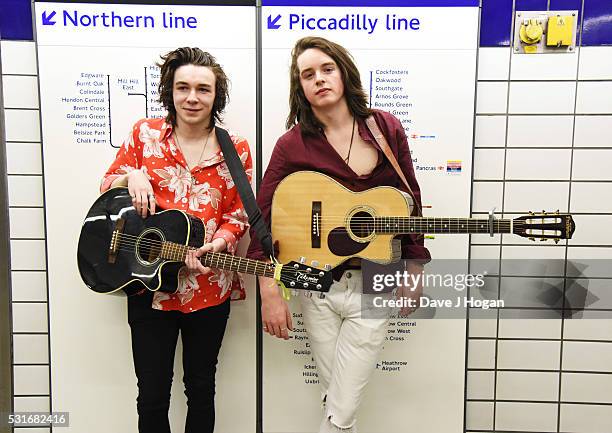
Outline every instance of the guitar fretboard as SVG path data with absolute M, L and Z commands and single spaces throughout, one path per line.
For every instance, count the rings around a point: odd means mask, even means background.
M 273 278 L 274 276 L 275 265 L 267 262 L 240 257 L 225 253 L 206 252 L 200 259 L 204 266 L 217 268 L 230 271 L 234 271 Z M 188 251 L 191 247 L 170 242 L 163 242 L 160 255 L 164 259 L 175 261 L 184 261 Z
M 404 234 L 415 233 L 491 233 L 491 228 L 488 219 L 459 218 L 423 217 L 375 217 L 373 220 L 374 230 L 379 233 L 400 233 Z M 506 219 L 495 219 L 493 222 L 493 233 L 511 233 L 512 229 L 512 220 Z

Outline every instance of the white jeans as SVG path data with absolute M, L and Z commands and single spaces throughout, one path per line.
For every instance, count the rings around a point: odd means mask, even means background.
M 311 297 L 299 296 L 304 319 L 317 369 L 322 390 L 325 412 L 319 433 L 336 432 L 356 432 L 353 428 L 356 420 L 356 413 L 368 381 L 375 368 L 386 335 L 389 318 L 388 314 L 381 318 L 362 318 L 362 295 L 362 284 L 361 270 L 349 270 L 344 272 L 340 281 L 334 283 L 324 299 L 320 299 L 316 293 Z

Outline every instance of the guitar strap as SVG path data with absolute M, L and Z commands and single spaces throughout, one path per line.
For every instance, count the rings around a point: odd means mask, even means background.
M 272 237 L 262 217 L 261 211 L 256 203 L 254 195 L 243 166 L 228 132 L 224 129 L 216 126 L 215 130 L 218 141 L 227 165 L 244 207 L 248 216 L 250 226 L 253 227 L 258 238 L 267 257 L 274 259 Z
M 417 201 L 415 196 L 396 159 L 391 150 L 385 137 L 380 130 L 374 118 L 374 116 L 370 115 L 365 122 L 377 143 L 404 184 L 413 201 L 414 205 L 413 216 L 422 216 L 422 210 Z

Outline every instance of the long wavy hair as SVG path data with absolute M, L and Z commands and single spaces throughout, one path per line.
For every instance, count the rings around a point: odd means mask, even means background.
M 299 122 L 301 130 L 304 134 L 314 135 L 320 132 L 323 127 L 322 123 L 317 119 L 305 95 L 300 82 L 300 72 L 297 63 L 298 57 L 305 51 L 312 48 L 320 50 L 332 58 L 339 68 L 344 86 L 344 96 L 350 111 L 355 117 L 367 118 L 371 113 L 367 100 L 367 96 L 362 86 L 359 72 L 350 53 L 343 46 L 321 37 L 304 37 L 296 42 L 291 55 L 289 105 L 290 109 L 285 128 L 289 129 Z
M 222 67 L 210 53 L 204 51 L 199 48 L 182 47 L 161 56 L 161 62 L 156 65 L 160 67 L 159 100 L 168 112 L 166 120 L 174 126 L 176 126 L 176 111 L 173 100 L 173 92 L 174 76 L 177 69 L 182 66 L 191 64 L 197 66 L 204 66 L 209 68 L 213 73 L 215 77 L 215 97 L 211 111 L 210 122 L 207 128 L 211 129 L 218 122 L 222 121 L 222 114 L 229 100 L 229 81 Z

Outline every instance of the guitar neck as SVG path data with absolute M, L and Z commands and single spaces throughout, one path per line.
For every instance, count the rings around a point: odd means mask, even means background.
M 489 219 L 461 218 L 421 217 L 374 217 L 374 229 L 377 233 L 386 234 L 434 233 L 447 233 L 451 234 L 466 233 L 471 234 L 482 233 L 486 234 L 491 233 L 491 229 Z M 493 233 L 512 233 L 513 228 L 511 219 L 493 219 Z
M 235 271 L 243 273 L 272 278 L 275 276 L 275 265 L 271 263 L 235 256 L 227 253 L 207 252 L 199 258 L 204 266 L 231 271 Z M 163 259 L 175 261 L 184 261 L 188 252 L 191 247 L 170 242 L 163 242 L 160 254 Z

